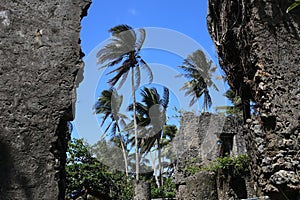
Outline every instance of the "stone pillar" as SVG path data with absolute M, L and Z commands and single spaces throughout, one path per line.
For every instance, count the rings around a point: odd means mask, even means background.
M 151 190 L 150 183 L 144 182 L 146 181 L 139 180 L 139 182 L 136 182 L 135 184 L 134 191 L 135 189 L 134 196 L 135 194 L 134 199 L 135 200 L 151 200 Z
M 24 0 L 2 0 L 0 6 L 0 130 L 0 198 L 4 200 L 13 199 L 25 200 L 44 199 L 64 199 L 64 167 L 66 157 L 65 153 L 67 142 L 66 132 L 67 128 L 67 121 L 74 119 L 72 105 L 75 100 L 74 90 L 76 86 L 75 82 L 78 72 L 83 66 L 79 35 L 81 18 L 86 15 L 90 0 L 71 0 L 61 1 L 57 0 L 45 1 L 34 0 L 30 1 Z
M 209 30 L 217 49 L 221 66 L 227 75 L 227 79 L 232 89 L 243 95 L 245 104 L 252 100 L 255 104 L 256 114 L 250 119 L 245 119 L 247 126 L 245 132 L 247 136 L 247 146 L 251 160 L 251 165 L 258 196 L 269 195 L 271 199 L 299 199 L 300 183 L 299 173 L 300 169 L 300 134 L 299 94 L 300 74 L 299 68 L 300 42 L 300 11 L 299 7 L 287 14 L 286 10 L 295 0 L 242 0 L 238 1 L 218 0 L 209 0 L 209 13 L 208 18 Z

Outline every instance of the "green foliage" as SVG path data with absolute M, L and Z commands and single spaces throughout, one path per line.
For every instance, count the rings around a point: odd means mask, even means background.
M 83 140 L 74 139 L 73 141 L 69 142 L 69 146 L 68 153 L 66 169 L 67 187 L 67 193 L 74 191 L 72 190 L 87 188 L 94 190 L 100 190 L 100 187 L 103 192 L 109 192 L 110 179 L 110 175 L 107 171 L 106 167 L 104 166 L 91 156 L 88 150 L 84 144 Z
M 203 171 L 203 168 L 199 166 L 195 165 L 191 165 L 189 166 L 185 166 L 183 170 L 185 172 L 188 174 L 193 175 L 197 173 L 198 172 Z
M 192 158 L 190 159 L 189 159 L 185 161 L 185 165 L 183 166 L 185 166 L 182 170 L 188 175 L 193 175 L 197 173 L 198 172 L 205 170 L 203 166 L 200 165 L 201 161 L 200 162 L 199 158 Z
M 233 157 L 227 156 L 220 158 L 218 158 L 214 161 L 213 162 L 210 167 L 210 170 L 217 172 L 221 170 L 225 176 L 229 175 L 229 174 L 235 177 L 240 176 L 244 176 L 249 174 L 249 164 L 248 155 L 240 155 L 236 157 Z
M 66 186 L 67 184 L 66 193 L 68 194 L 75 190 L 87 189 L 88 193 L 95 194 L 103 196 L 107 196 L 107 198 L 116 199 L 131 199 L 133 194 L 133 185 L 131 179 L 127 178 L 123 173 L 111 171 L 108 167 L 104 165 L 100 162 L 90 153 L 89 149 L 90 147 L 84 143 L 83 139 L 74 139 L 70 142 L 69 142 L 67 154 L 66 177 Z
M 215 107 L 215 109 L 218 113 L 218 111 L 223 111 L 228 115 L 236 116 L 238 117 L 242 117 L 243 113 L 242 112 L 242 102 L 240 96 L 237 95 L 236 91 L 230 89 L 228 90 L 227 90 L 223 96 L 224 96 L 231 101 L 230 102 L 234 105 L 232 106 L 219 106 Z
M 205 171 L 221 172 L 224 177 L 226 177 L 229 175 L 236 177 L 239 176 L 247 176 L 249 173 L 249 166 L 248 155 L 240 155 L 236 157 L 232 157 L 228 156 L 218 158 L 212 162 L 209 166 L 203 166 L 199 165 L 199 162 L 195 162 L 192 160 L 187 162 L 183 170 L 185 172 L 192 175 L 198 173 L 196 172 Z
M 162 187 L 158 188 L 155 183 L 152 183 L 151 188 L 151 194 L 152 198 L 174 198 L 176 194 L 176 188 L 175 184 L 172 179 L 173 178 L 168 178 L 164 180 L 164 185 Z
M 286 13 L 288 13 L 295 8 L 300 5 L 300 0 L 295 0 L 295 1 L 292 5 L 287 8 Z

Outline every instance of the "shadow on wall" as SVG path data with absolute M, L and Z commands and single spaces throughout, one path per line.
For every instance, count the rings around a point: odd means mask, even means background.
M 31 200 L 33 199 L 31 190 L 27 183 L 29 183 L 27 179 L 22 173 L 17 170 L 15 165 L 15 161 L 12 156 L 13 150 L 8 144 L 3 137 L 3 135 L 1 132 L 0 137 L 0 196 L 1 194 L 0 199 L 3 200 L 19 199 L 19 198 L 27 200 Z M 14 190 L 20 190 L 18 196 L 14 196 L 13 194 L 16 194 Z

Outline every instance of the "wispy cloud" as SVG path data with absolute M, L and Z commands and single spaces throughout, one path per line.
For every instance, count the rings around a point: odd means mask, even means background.
M 137 16 L 137 10 L 133 8 L 129 9 L 128 11 L 130 14 L 135 16 L 136 14 Z

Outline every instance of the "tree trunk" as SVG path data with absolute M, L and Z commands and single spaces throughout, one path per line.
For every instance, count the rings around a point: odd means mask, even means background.
M 157 141 L 158 155 L 158 166 L 159 164 L 158 168 L 159 166 L 158 172 L 159 170 L 159 184 L 161 188 L 162 186 L 162 169 L 161 154 L 161 150 L 160 139 L 159 137 Z M 160 137 L 161 135 L 161 131 L 159 135 Z
M 129 176 L 128 169 L 128 165 L 126 153 L 124 144 L 122 138 L 122 136 L 120 132 L 120 128 L 118 124 L 118 122 L 116 122 L 117 124 L 117 126 L 120 138 L 120 142 L 122 150 L 123 157 L 124 161 L 125 169 L 125 173 L 127 177 Z
M 133 107 L 134 117 L 133 115 L 134 127 L 135 143 L 135 148 L 136 148 L 135 152 L 136 164 L 136 180 L 138 183 L 139 179 L 139 156 L 138 139 L 138 132 L 137 128 L 136 113 L 136 99 L 135 92 L 134 75 L 134 67 L 132 67 L 132 72 L 131 76 L 132 80 L 132 89 L 133 103 Z
M 152 167 L 156 183 L 158 188 L 160 188 L 160 184 L 159 179 L 157 173 L 156 167 L 155 164 L 155 160 L 156 158 L 153 159 L 152 154 L 152 152 L 148 152 L 150 153 L 150 157 L 152 165 Z

